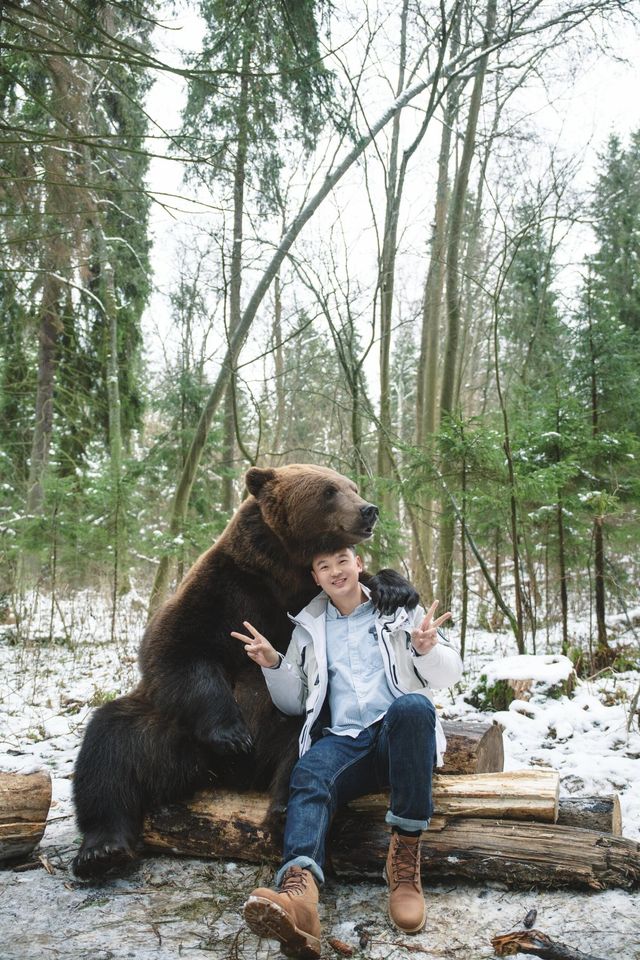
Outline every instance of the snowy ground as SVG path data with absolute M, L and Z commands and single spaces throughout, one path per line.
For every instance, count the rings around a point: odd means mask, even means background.
M 135 655 L 145 616 L 144 604 L 133 595 L 123 602 L 113 644 L 106 638 L 111 615 L 95 594 L 35 603 L 23 635 L 17 638 L 12 624 L 0 628 L 0 769 L 25 771 L 44 766 L 53 774 L 54 792 L 49 822 L 40 850 L 55 872 L 0 870 L 0 957 L 4 960 L 63 958 L 78 960 L 116 960 L 208 955 L 239 960 L 279 956 L 274 944 L 261 942 L 244 930 L 238 910 L 253 885 L 271 880 L 265 871 L 245 865 L 161 857 L 148 858 L 135 866 L 127 876 L 97 885 L 75 881 L 69 867 L 78 842 L 70 801 L 72 765 L 91 707 L 132 686 L 136 675 Z M 491 936 L 519 928 L 528 909 L 538 909 L 537 927 L 555 938 L 605 960 L 640 960 L 640 893 L 508 891 L 497 885 L 436 884 L 427 889 L 429 920 L 420 937 L 399 936 L 386 919 L 385 888 L 381 885 L 328 883 L 322 897 L 323 932 L 352 946 L 356 957 L 492 958 Z M 601 676 L 579 683 L 572 699 L 535 696 L 528 702 L 517 701 L 496 717 L 505 727 L 506 769 L 548 765 L 560 772 L 563 793 L 577 795 L 620 793 L 625 837 L 640 839 L 640 738 L 637 715 L 628 729 L 630 703 L 640 681 L 638 672 Z M 465 691 L 475 682 L 487 663 L 515 654 L 510 636 L 476 631 L 467 640 Z M 462 691 L 441 693 L 440 714 L 448 718 L 484 716 L 465 702 Z M 555 652 L 555 638 L 538 639 L 538 654 Z M 637 641 L 620 620 L 621 639 L 637 647 Z M 586 627 L 574 622 L 572 636 L 585 639 Z M 323 957 L 339 956 L 326 939 Z M 41 642 L 52 633 L 56 642 Z

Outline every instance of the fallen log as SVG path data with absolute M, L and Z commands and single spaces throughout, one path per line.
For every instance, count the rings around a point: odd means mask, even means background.
M 0 772 L 0 864 L 26 856 L 32 851 L 42 838 L 51 801 L 51 777 L 45 770 L 27 774 Z
M 609 796 L 591 796 L 579 798 L 572 797 L 560 798 L 557 822 L 564 825 L 594 830 L 618 836 L 622 836 L 622 822 L 620 802 L 618 795 L 614 794 Z
M 640 884 L 640 844 L 630 840 L 576 827 L 516 820 L 461 817 L 443 814 L 434 816 L 424 839 L 424 878 L 462 877 L 474 880 L 499 880 L 510 886 L 579 887 L 602 889 L 609 887 L 634 888 Z M 146 820 L 143 840 L 152 849 L 197 856 L 277 863 L 280 853 L 263 823 L 268 799 L 260 793 L 236 794 L 202 792 L 190 803 L 164 808 Z M 351 805 L 336 818 L 330 838 L 331 859 L 336 875 L 348 877 L 380 876 L 388 848 L 388 829 L 383 822 L 388 800 L 384 796 L 365 797 Z
M 443 727 L 447 740 L 447 748 L 444 758 L 444 772 L 449 775 L 454 774 L 466 775 L 483 773 L 500 772 L 504 767 L 504 750 L 502 728 L 499 724 L 478 723 L 471 721 L 443 721 Z
M 640 843 L 600 832 L 555 824 L 502 820 L 433 818 L 423 842 L 423 872 L 426 879 L 450 877 L 503 882 L 509 887 L 539 887 L 550 888 L 577 887 L 597 890 L 611 888 L 635 889 L 640 885 Z M 332 832 L 332 861 L 338 876 L 376 876 L 382 869 L 386 856 L 388 840 L 379 821 L 357 815 L 355 811 L 350 817 L 336 819 Z M 353 843 L 354 835 L 358 837 L 357 845 Z
M 552 939 L 547 935 L 537 930 L 533 929 L 513 932 L 493 937 L 491 942 L 497 956 L 511 956 L 522 953 L 538 956 L 544 960 L 603 960 L 591 954 L 587 954 Z

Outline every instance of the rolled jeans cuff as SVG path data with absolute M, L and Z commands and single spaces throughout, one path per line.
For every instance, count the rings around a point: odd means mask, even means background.
M 318 864 L 311 858 L 304 856 L 298 856 L 285 863 L 278 871 L 275 879 L 276 887 L 280 887 L 286 871 L 293 866 L 298 866 L 311 872 L 320 885 L 324 884 L 324 875 L 322 870 Z
M 396 816 L 391 810 L 388 810 L 385 817 L 385 822 L 404 830 L 413 832 L 426 830 L 429 825 L 429 819 L 419 820 Z

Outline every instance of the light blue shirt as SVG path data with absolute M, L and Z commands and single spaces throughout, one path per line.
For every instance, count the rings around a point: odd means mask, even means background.
M 328 693 L 332 726 L 325 732 L 354 737 L 385 715 L 394 698 L 387 682 L 382 655 L 379 648 L 375 627 L 376 611 L 371 601 L 367 599 L 350 614 L 344 617 L 330 601 L 327 606 L 326 621 L 326 644 L 328 675 Z

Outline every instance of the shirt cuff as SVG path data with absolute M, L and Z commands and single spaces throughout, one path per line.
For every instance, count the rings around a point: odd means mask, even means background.
M 278 652 L 278 663 L 270 667 L 263 668 L 263 669 L 274 670 L 275 670 L 279 669 L 282 663 L 284 658 L 282 654 Z

